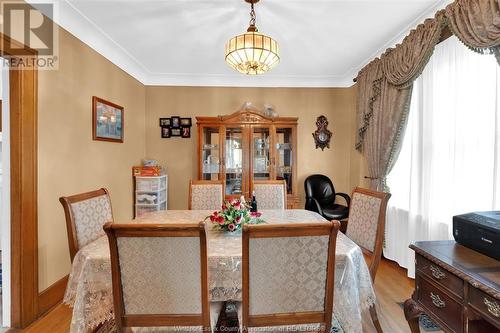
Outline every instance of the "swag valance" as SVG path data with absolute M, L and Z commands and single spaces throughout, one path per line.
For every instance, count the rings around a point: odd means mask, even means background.
M 356 149 L 364 152 L 368 163 L 369 176 L 372 180 L 372 189 L 387 190 L 385 179 L 398 157 L 404 131 L 406 127 L 413 83 L 423 71 L 443 33 L 446 26 L 467 46 L 474 51 L 485 54 L 495 54 L 500 65 L 500 0 L 457 0 L 445 9 L 437 12 L 434 18 L 428 19 L 411 31 L 401 43 L 383 53 L 380 58 L 375 58 L 359 72 L 357 77 L 358 89 L 357 139 Z
M 381 57 L 383 72 L 390 84 L 403 88 L 408 86 L 420 75 L 432 54 L 435 46 L 439 41 L 445 22 L 444 10 L 437 13 L 435 18 L 426 20 L 415 29 L 411 31 L 409 35 L 405 37 L 403 41 L 394 48 L 389 48 Z
M 472 50 L 481 53 L 494 53 L 500 65 L 500 0 L 458 0 L 446 7 L 446 15 L 450 29 L 462 42 Z

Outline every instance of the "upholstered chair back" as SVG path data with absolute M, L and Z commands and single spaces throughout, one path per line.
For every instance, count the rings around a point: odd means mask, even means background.
M 270 180 L 268 181 L 254 181 L 253 190 L 254 190 L 259 210 L 264 209 L 286 209 L 286 184 L 285 180 Z
M 271 326 L 301 324 L 317 324 L 330 330 L 333 302 L 335 255 L 335 246 L 338 229 L 340 225 L 338 221 L 317 223 L 301 223 L 265 225 L 245 225 L 243 232 L 243 308 L 242 319 L 243 327 L 250 328 L 252 320 L 258 317 L 260 322 L 259 326 Z M 277 325 L 276 314 L 280 315 L 283 321 Z M 303 313 L 309 313 L 308 319 Z
M 195 314 L 201 313 L 200 252 L 200 242 L 199 237 L 120 237 L 117 241 L 120 269 L 121 282 L 123 290 L 124 309 L 125 315 L 142 314 L 175 313 Z
M 204 223 L 175 225 L 169 224 L 156 225 L 132 224 L 107 224 L 104 228 L 109 238 L 113 281 L 113 291 L 116 321 L 126 327 L 147 326 L 145 327 L 182 326 L 196 328 L 211 327 L 208 295 L 206 237 Z
M 361 247 L 363 248 L 364 252 L 372 255 L 372 262 L 370 267 L 370 271 L 373 281 L 375 276 L 381 256 L 384 236 L 386 210 L 388 201 L 391 195 L 390 193 L 379 192 L 361 188 L 356 188 L 353 192 L 352 196 L 346 235 Z
M 98 190 L 66 197 L 62 197 L 59 199 L 64 208 L 66 221 L 71 261 L 74 257 L 79 249 L 91 242 L 104 235 L 103 227 L 105 223 L 113 221 L 113 217 L 110 198 L 107 190 L 103 188 Z
M 205 181 L 201 180 L 195 181 L 190 181 L 189 198 L 189 209 L 194 210 L 220 210 L 222 206 L 224 198 L 224 188 L 223 181 Z

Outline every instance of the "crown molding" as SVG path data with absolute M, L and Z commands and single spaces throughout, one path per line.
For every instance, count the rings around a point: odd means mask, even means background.
M 168 73 L 164 74 L 151 74 L 146 77 L 145 84 L 151 86 L 198 86 L 231 87 L 285 87 L 318 88 L 345 87 L 353 86 L 352 77 L 320 76 L 275 76 L 268 74 L 264 76 L 227 75 L 199 74 L 201 75 L 187 74 L 173 74 Z
M 358 65 L 346 71 L 345 75 L 333 76 L 303 76 L 273 75 L 269 73 L 264 76 L 252 76 L 221 74 L 161 73 L 152 73 L 138 60 L 79 10 L 68 0 L 52 0 L 57 7 L 53 21 L 124 71 L 145 85 L 158 86 L 201 86 L 256 87 L 309 87 L 313 88 L 342 87 L 350 87 L 354 84 L 352 80 L 363 67 L 374 58 L 383 53 L 386 49 L 395 45 L 403 39 L 408 33 L 412 29 L 426 18 L 434 15 L 436 11 L 443 8 L 454 0 L 441 0 L 436 4 L 432 5 L 414 20 L 406 26 L 403 30 L 374 52 Z M 40 0 L 26 0 L 35 7 Z
M 143 84 L 146 83 L 145 77 L 147 76 L 147 71 L 144 65 L 127 52 L 123 47 L 116 42 L 93 22 L 76 8 L 68 0 L 49 0 L 55 7 L 53 21 L 91 48 L 133 77 Z M 33 7 L 37 8 L 37 4 L 40 0 L 27 0 Z

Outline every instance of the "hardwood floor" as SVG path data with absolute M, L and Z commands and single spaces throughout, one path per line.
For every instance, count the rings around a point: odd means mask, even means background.
M 375 289 L 378 300 L 378 304 L 377 311 L 382 327 L 386 333 L 406 333 L 410 332 L 408 325 L 404 317 L 402 308 L 397 303 L 402 302 L 411 296 L 414 286 L 414 281 L 406 277 L 406 270 L 399 267 L 396 263 L 386 260 L 381 261 L 375 282 Z M 23 331 L 26 333 L 68 333 L 71 319 L 71 309 L 65 305 L 61 304 L 57 306 L 45 316 Z M 363 320 L 366 333 L 376 332 L 371 322 L 369 316 L 364 316 Z
M 30 333 L 68 333 L 70 330 L 70 325 L 72 313 L 72 309 L 64 304 L 58 304 L 54 309 L 49 312 L 44 316 L 24 330 L 23 332 Z
M 408 278 L 406 270 L 398 266 L 397 263 L 383 259 L 379 267 L 376 277 L 374 286 L 377 297 L 377 311 L 380 322 L 384 332 L 410 332 L 409 327 L 404 317 L 403 310 L 398 304 L 398 302 L 403 302 L 410 297 L 414 289 L 414 280 Z M 364 332 L 376 332 L 376 331 L 368 315 L 365 315 L 363 319 Z

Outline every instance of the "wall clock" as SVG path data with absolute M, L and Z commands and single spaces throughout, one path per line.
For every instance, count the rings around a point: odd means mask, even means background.
M 316 149 L 320 147 L 323 151 L 326 146 L 326 148 L 330 148 L 330 142 L 332 134 L 332 132 L 327 129 L 328 124 L 328 120 L 325 116 L 322 115 L 317 118 L 316 124 L 317 128 L 317 130 L 313 133 L 312 134 L 315 141 L 316 147 Z

